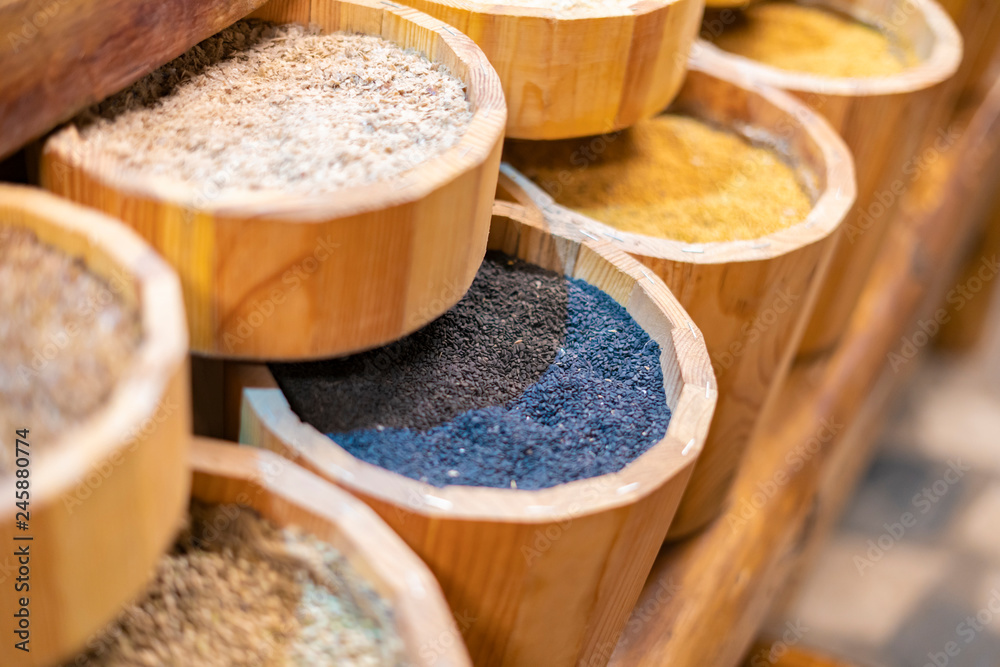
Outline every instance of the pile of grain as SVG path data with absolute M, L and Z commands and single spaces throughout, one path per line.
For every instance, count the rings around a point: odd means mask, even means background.
M 835 77 L 881 77 L 895 75 L 916 64 L 918 58 L 910 45 L 879 30 L 850 17 L 821 7 L 795 4 L 790 2 L 769 2 L 753 6 L 738 14 L 736 22 L 719 31 L 703 30 L 702 35 L 724 50 L 782 69 Z M 708 15 L 706 25 L 719 26 L 721 22 Z
M 138 311 L 105 281 L 89 272 L 83 262 L 39 241 L 34 232 L 21 228 L 4 226 L 0 228 L 0 404 L 0 433 L 4 434 L 0 448 L 0 472 L 11 469 L 14 456 L 14 429 L 30 429 L 28 440 L 35 454 L 52 444 L 58 435 L 83 421 L 106 402 L 140 342 L 141 330 Z
M 208 39 L 78 119 L 85 151 L 110 155 L 127 170 L 186 180 L 209 201 L 219 194 L 250 190 L 279 190 L 299 194 L 318 193 L 365 185 L 397 176 L 457 144 L 473 117 L 462 83 L 443 66 L 377 36 L 338 33 L 323 35 L 316 29 L 293 24 L 277 26 L 257 21 L 242 21 Z
M 694 243 L 730 241 L 758 238 L 802 222 L 811 210 L 811 202 L 794 171 L 775 150 L 749 143 L 744 137 L 683 115 L 665 113 L 605 139 L 601 153 L 580 150 L 591 144 L 590 138 L 545 142 L 509 141 L 505 148 L 504 158 L 545 189 L 558 203 L 624 231 Z
M 280 529 L 247 509 L 234 506 L 209 506 L 193 503 L 190 522 L 170 553 L 160 560 L 155 579 L 141 599 L 125 608 L 117 620 L 69 665 L 213 667 L 240 665 L 315 667 L 321 665 L 376 667 L 402 665 L 402 643 L 395 631 L 391 612 L 376 592 L 353 571 L 346 559 L 329 545 L 296 528 Z
M 344 359 L 298 364 L 275 364 L 271 369 L 294 411 L 357 458 L 438 487 L 452 484 L 501 488 L 538 489 L 618 471 L 664 437 L 671 416 L 664 393 L 659 347 L 611 296 L 589 284 L 495 253 L 489 253 L 468 293 L 452 310 L 419 332 L 387 347 Z

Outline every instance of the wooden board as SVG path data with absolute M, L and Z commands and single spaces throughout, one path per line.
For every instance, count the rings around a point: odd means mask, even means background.
M 859 415 L 899 378 L 889 358 L 920 317 L 932 317 L 951 285 L 949 277 L 968 238 L 970 216 L 984 192 L 965 174 L 997 172 L 1000 152 L 1000 87 L 998 83 L 978 109 L 954 156 L 954 168 L 926 202 L 895 222 L 844 337 L 830 357 L 798 360 L 781 394 L 771 403 L 754 447 L 755 456 L 748 459 L 737 480 L 728 513 L 687 541 L 663 549 L 612 660 L 612 665 L 731 666 L 739 664 L 766 617 L 767 611 L 801 558 L 818 526 L 832 524 L 830 508 L 838 505 L 861 471 L 856 461 L 866 455 L 856 447 L 871 440 L 853 432 Z
M 123 299 L 138 307 L 143 338 L 108 401 L 77 426 L 45 446 L 29 437 L 28 494 L 28 531 L 16 530 L 16 485 L 26 478 L 0 474 L 0 492 L 5 500 L 0 511 L 0 540 L 5 545 L 0 560 L 0 573 L 5 589 L 0 596 L 0 616 L 7 620 L 6 638 L 0 645 L 0 664 L 28 667 L 55 664 L 83 646 L 90 636 L 113 618 L 120 605 L 138 593 L 152 575 L 155 562 L 168 546 L 185 510 L 188 494 L 187 454 L 190 437 L 190 401 L 186 352 L 187 342 L 180 287 L 176 274 L 123 224 L 33 188 L 0 184 L 0 227 L 16 226 L 33 230 L 41 241 L 83 261 L 91 272 L 109 281 Z M 29 653 L 16 650 L 13 630 L 21 596 L 15 593 L 15 576 L 26 576 L 29 617 Z M 14 554 L 20 547 L 28 547 L 27 563 Z M 4 433 L 5 446 L 14 447 L 15 433 Z
M 752 649 L 749 657 L 743 667 L 861 667 L 857 663 L 830 656 L 813 649 L 791 646 L 782 639 L 769 642 L 759 642 Z
M 466 82 L 474 116 L 459 144 L 394 178 L 362 187 L 306 197 L 290 197 L 276 191 L 239 193 L 205 202 L 196 185 L 165 177 L 140 177 L 124 172 L 114 161 L 82 143 L 74 127 L 65 128 L 47 141 L 42 158 L 41 181 L 50 190 L 123 219 L 141 233 L 181 273 L 193 351 L 204 355 L 249 359 L 303 359 L 338 356 L 384 344 L 412 332 L 449 309 L 467 290 L 483 258 L 505 122 L 505 104 L 497 75 L 475 43 L 439 22 L 414 10 L 372 0 L 275 0 L 254 15 L 268 20 L 314 22 L 326 31 L 345 30 L 377 35 L 422 52 Z
M 702 337 L 664 285 L 628 256 L 603 242 L 577 242 L 525 215 L 514 205 L 497 203 L 489 245 L 532 263 L 582 279 L 604 289 L 623 305 L 660 346 L 666 397 L 673 413 L 665 438 L 619 472 L 536 491 L 461 486 L 433 487 L 355 459 L 326 436 L 298 419 L 278 389 L 244 391 L 241 440 L 277 451 L 364 499 L 424 559 L 438 578 L 455 613 L 473 616 L 477 620 L 463 631 L 476 665 L 602 665 L 607 661 L 668 528 L 708 428 L 717 392 Z
M 719 383 L 720 396 L 711 430 L 669 534 L 672 540 L 695 531 L 719 513 L 768 397 L 779 387 L 795 353 L 836 240 L 835 233 L 853 203 L 855 186 L 850 153 L 823 119 L 787 94 L 754 86 L 723 62 L 703 63 L 693 56 L 686 84 L 671 109 L 710 121 L 722 127 L 748 127 L 780 137 L 805 179 L 816 184 L 816 200 L 807 218 L 800 224 L 767 236 L 744 241 L 694 244 L 624 232 L 557 204 L 546 192 L 505 163 L 501 183 L 507 193 L 551 220 L 557 220 L 608 241 L 638 258 L 667 284 L 703 332 Z M 572 174 L 574 167 L 567 162 L 565 173 Z
M 0 158 L 4 157 L 90 105 L 116 92 L 262 5 L 264 0 L 110 0 L 24 0 L 0 2 L 0 26 L 4 27 L 0 48 L 3 75 L 0 79 Z
M 551 139 L 588 136 L 616 131 L 657 113 L 674 98 L 683 80 L 687 54 L 698 30 L 703 8 L 703 0 L 641 0 L 624 10 L 582 7 L 568 15 L 543 7 L 517 7 L 477 0 L 402 0 L 407 4 L 450 24 L 473 39 L 480 46 L 499 73 L 509 109 L 507 136 L 525 139 Z
M 934 110 L 936 100 L 946 91 L 943 83 L 957 71 L 962 55 L 962 38 L 949 17 L 933 0 L 912 0 L 898 18 L 891 13 L 895 5 L 881 0 L 822 0 L 817 3 L 873 23 L 877 21 L 906 38 L 913 45 L 920 63 L 897 75 L 888 77 L 840 78 L 783 70 L 731 54 L 701 40 L 694 48 L 709 63 L 723 63 L 753 81 L 790 91 L 829 121 L 854 154 L 858 186 L 856 206 L 844 224 L 829 271 L 801 346 L 801 354 L 816 354 L 829 350 L 842 334 L 878 252 L 897 201 L 919 172 L 922 163 L 910 161 L 919 150 L 925 127 Z M 956 139 L 945 130 L 940 143 L 941 151 L 951 150 Z
M 374 512 L 352 496 L 271 452 L 228 444 L 205 438 L 196 438 L 191 456 L 193 474 L 192 497 L 211 504 L 231 504 L 250 508 L 280 526 L 296 525 L 336 548 L 391 607 L 398 634 L 403 639 L 406 663 L 417 667 L 469 667 L 471 663 L 461 640 L 459 629 L 447 606 L 439 586 L 425 565 Z

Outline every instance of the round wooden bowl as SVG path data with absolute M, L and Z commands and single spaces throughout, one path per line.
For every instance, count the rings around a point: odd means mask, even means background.
M 488 247 L 587 281 L 615 297 L 660 346 L 666 399 L 673 413 L 665 438 L 619 472 L 533 491 L 459 486 L 438 489 L 356 459 L 319 431 L 300 421 L 269 376 L 263 388 L 244 389 L 241 440 L 281 453 L 363 499 L 424 559 L 439 580 L 454 613 L 476 620 L 462 630 L 475 665 L 544 665 L 554 667 L 606 663 L 627 620 L 664 537 L 707 432 L 717 392 L 702 337 L 662 282 L 625 254 L 603 242 L 572 240 L 516 206 L 497 202 Z
M 467 292 L 484 254 L 506 116 L 499 80 L 480 49 L 468 38 L 415 10 L 373 0 L 283 0 L 267 4 L 252 16 L 279 22 L 315 23 L 327 32 L 346 31 L 379 35 L 405 47 L 411 47 L 444 64 L 465 83 L 475 116 L 459 144 L 388 181 L 315 196 L 288 196 L 278 191 L 238 194 L 205 202 L 194 187 L 174 179 L 127 177 L 107 156 L 85 148 L 72 125 L 46 141 L 41 162 L 41 182 L 50 190 L 123 219 L 141 233 L 181 273 L 193 351 L 206 355 L 248 359 L 293 360 L 338 356 L 385 344 L 416 330 L 449 309 Z
M 813 354 L 829 350 L 841 336 L 871 268 L 899 197 L 920 173 L 917 152 L 936 99 L 943 94 L 943 83 L 956 72 L 962 57 L 962 39 L 950 18 L 933 0 L 909 0 L 905 3 L 888 3 L 883 0 L 815 0 L 809 2 L 851 15 L 867 23 L 884 26 L 888 32 L 901 35 L 913 45 L 920 63 L 895 76 L 862 78 L 839 78 L 778 69 L 722 50 L 708 42 L 700 41 L 694 46 L 699 58 L 715 71 L 729 71 L 755 82 L 790 91 L 827 119 L 843 138 L 855 157 L 858 186 L 857 204 L 842 228 L 840 241 L 801 346 L 801 354 Z M 942 127 L 944 151 L 955 142 Z
M 193 472 L 191 497 L 210 504 L 231 504 L 249 508 L 279 526 L 297 525 L 337 549 L 390 606 L 399 636 L 403 640 L 406 663 L 419 667 L 472 667 L 459 630 L 438 584 L 425 564 L 374 512 L 357 499 L 285 459 L 266 451 L 196 437 L 192 451 L 191 461 Z
M 638 0 L 626 10 L 580 9 L 571 15 L 546 8 L 523 7 L 471 0 L 402 0 L 407 4 L 447 23 L 471 37 L 479 45 L 498 72 L 508 104 L 507 136 L 526 139 L 554 139 L 593 135 L 622 129 L 656 113 L 673 99 L 683 80 L 688 52 L 695 37 L 703 10 L 703 0 Z
M 722 127 L 748 127 L 767 132 L 784 145 L 795 167 L 815 184 L 817 195 L 806 221 L 792 227 L 754 240 L 693 244 L 621 231 L 555 203 L 546 192 L 505 162 L 500 184 L 523 205 L 533 207 L 549 220 L 575 226 L 594 237 L 606 239 L 641 260 L 666 283 L 702 331 L 718 379 L 719 400 L 709 435 L 669 534 L 673 540 L 697 529 L 722 512 L 734 476 L 768 399 L 777 392 L 791 362 L 835 242 L 837 230 L 854 201 L 855 187 L 851 156 L 841 140 L 821 118 L 784 92 L 750 84 L 746 79 L 692 58 L 688 78 L 671 110 L 689 114 Z
M 0 664 L 26 666 L 55 664 L 80 648 L 92 634 L 113 618 L 118 608 L 145 586 L 159 557 L 168 546 L 186 508 L 189 482 L 187 459 L 190 436 L 190 405 L 183 306 L 177 276 L 137 235 L 116 221 L 33 188 L 0 185 L 0 226 L 30 228 L 42 242 L 81 259 L 92 273 L 107 279 L 120 298 L 139 307 L 143 337 L 132 360 L 106 403 L 79 425 L 45 446 L 45 453 L 29 454 L 29 530 L 15 528 L 16 482 L 23 480 L 12 474 L 1 476 L 0 540 L 6 546 L 0 560 L 4 591 L 0 598 L 0 614 L 7 622 L 6 638 L 0 645 Z M 15 649 L 15 615 L 21 607 L 15 583 L 29 584 L 22 596 L 29 598 L 29 653 Z M 14 553 L 23 546 L 30 550 L 27 564 Z M 13 447 L 16 434 L 4 432 L 3 437 Z M 30 453 L 32 424 L 26 424 Z

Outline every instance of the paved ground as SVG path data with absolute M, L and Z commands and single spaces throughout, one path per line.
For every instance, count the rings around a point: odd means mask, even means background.
M 989 335 L 977 351 L 955 358 L 932 353 L 896 404 L 874 460 L 844 516 L 836 534 L 785 617 L 772 623 L 776 631 L 790 619 L 808 629 L 801 643 L 834 652 L 865 665 L 888 667 L 1000 667 L 1000 313 L 995 307 Z

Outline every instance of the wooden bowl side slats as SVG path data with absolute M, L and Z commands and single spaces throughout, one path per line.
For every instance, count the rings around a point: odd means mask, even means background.
M 425 560 L 437 576 L 455 614 L 475 620 L 462 630 L 476 665 L 544 665 L 605 664 L 672 518 L 709 425 L 717 391 L 702 337 L 662 283 L 624 253 L 605 244 L 564 238 L 513 204 L 498 202 L 488 246 L 541 266 L 587 280 L 617 298 L 661 346 L 665 393 L 674 415 L 663 440 L 618 473 L 535 491 L 454 486 L 436 489 L 355 459 L 324 435 L 298 420 L 279 389 L 244 390 L 241 440 L 276 451 L 361 497 Z
M 41 181 L 49 190 L 124 219 L 157 248 L 181 275 L 193 350 L 203 355 L 245 359 L 290 360 L 338 356 L 385 344 L 416 330 L 451 307 L 468 289 L 484 254 L 505 121 L 504 98 L 495 72 L 475 43 L 436 20 L 409 8 L 366 0 L 275 0 L 253 14 L 266 20 L 316 22 L 328 31 L 343 30 L 375 34 L 421 51 L 450 68 L 465 81 L 474 113 L 471 125 L 457 145 L 388 181 L 323 195 L 292 197 L 276 192 L 221 195 L 212 188 L 122 172 L 110 159 L 85 148 L 74 127 L 67 127 L 47 141 L 42 158 Z
M 236 446 L 198 437 L 192 450 L 191 461 L 193 472 L 192 497 L 211 504 L 231 504 L 252 509 L 279 526 L 297 525 L 334 547 L 346 558 L 354 570 L 368 582 L 391 607 L 397 630 L 404 642 L 407 662 L 424 667 L 468 667 L 471 663 L 461 641 L 461 635 L 434 578 L 417 556 L 367 507 L 351 496 L 271 452 Z
M 702 0 L 646 0 L 634 4 L 628 12 L 599 17 L 600 10 L 583 10 L 572 18 L 557 15 L 548 9 L 504 6 L 500 4 L 471 3 L 460 0 L 409 0 L 405 3 L 438 18 L 471 37 L 481 47 L 500 75 L 509 108 L 507 135 L 525 139 L 551 139 L 592 135 L 618 130 L 656 113 L 671 101 L 683 81 L 686 57 L 697 31 L 702 11 Z
M 950 17 L 934 0 L 916 0 L 903 4 L 881 0 L 821 0 L 817 3 L 905 37 L 914 48 L 920 62 L 895 76 L 863 78 L 840 78 L 783 70 L 729 53 L 701 40 L 693 48 L 692 55 L 717 70 L 736 72 L 748 80 L 790 91 L 826 119 L 843 138 L 855 157 L 858 187 L 857 205 L 845 222 L 826 279 L 799 349 L 803 356 L 829 351 L 843 333 L 883 240 L 889 220 L 901 195 L 925 171 L 916 160 L 928 121 L 941 117 L 935 113 L 937 101 L 950 95 L 945 82 L 957 71 L 962 58 L 962 38 Z
M 577 239 L 584 234 L 603 239 L 638 258 L 666 284 L 703 334 L 718 379 L 719 399 L 708 438 L 670 529 L 670 539 L 686 536 L 716 516 L 726 502 L 729 489 L 767 400 L 777 391 L 793 359 L 834 249 L 838 229 L 855 199 L 854 169 L 847 147 L 826 122 L 787 94 L 754 84 L 741 74 L 704 61 L 694 54 L 687 79 L 671 109 L 697 116 L 724 127 L 747 127 L 768 132 L 790 154 L 802 177 L 816 189 L 815 203 L 805 222 L 762 238 L 724 243 L 689 244 L 620 231 L 557 204 L 547 193 L 508 164 L 502 165 L 501 189 L 561 230 L 576 228 Z
M 35 231 L 41 241 L 80 259 L 92 272 L 108 281 L 110 289 L 139 310 L 143 337 L 129 366 L 106 402 L 82 422 L 30 457 L 29 531 L 15 530 L 15 475 L 0 477 L 0 489 L 10 501 L 0 512 L 0 537 L 12 550 L 0 562 L 12 591 L 0 597 L 0 615 L 13 619 L 19 597 L 12 590 L 19 565 L 13 553 L 15 546 L 29 545 L 30 555 L 30 654 L 15 649 L 13 639 L 0 645 L 0 664 L 47 665 L 66 658 L 81 648 L 149 581 L 156 561 L 168 546 L 181 519 L 188 494 L 187 454 L 190 435 L 190 410 L 187 347 L 180 288 L 175 273 L 128 228 L 104 216 L 32 188 L 0 185 L 0 226 L 21 226 Z M 14 537 L 32 536 L 32 541 L 16 542 Z

